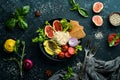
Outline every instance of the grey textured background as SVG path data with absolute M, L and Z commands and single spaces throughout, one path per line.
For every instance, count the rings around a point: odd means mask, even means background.
M 108 21 L 108 17 L 111 12 L 120 12 L 120 0 L 76 0 L 77 4 L 78 3 L 83 7 L 88 10 L 89 14 L 89 16 L 88 18 L 84 18 L 79 15 L 76 11 L 70 11 L 71 5 L 69 4 L 69 0 L 0 0 L 0 80 L 19 80 L 19 70 L 17 65 L 12 61 L 8 61 L 6 62 L 2 59 L 9 55 L 7 54 L 3 51 L 3 43 L 6 39 L 10 37 L 18 39 L 25 40 L 26 42 L 26 54 L 27 54 L 25 58 L 31 58 L 29 59 L 33 60 L 34 66 L 30 71 L 25 71 L 24 74 L 24 79 L 22 80 L 44 80 L 48 79 L 44 76 L 44 71 L 47 69 L 49 69 L 53 71 L 53 73 L 60 69 L 65 68 L 68 66 L 74 65 L 81 60 L 82 60 L 83 56 L 83 52 L 80 52 L 79 54 L 68 61 L 66 62 L 54 62 L 47 59 L 42 53 L 39 48 L 38 44 L 33 44 L 31 41 L 32 38 L 36 36 L 35 32 L 38 28 L 39 27 L 43 25 L 46 20 L 49 20 L 59 18 L 63 18 L 76 20 L 80 22 L 80 24 L 84 26 L 86 34 L 94 38 L 94 42 L 98 43 L 99 41 L 100 48 L 99 48 L 95 57 L 98 59 L 106 60 L 110 60 L 115 58 L 118 56 L 120 56 L 120 45 L 116 47 L 112 48 L 110 48 L 108 47 L 107 38 L 108 34 L 112 32 L 120 32 L 120 27 L 113 27 Z M 15 8 L 20 7 L 26 5 L 30 5 L 31 9 L 29 14 L 27 16 L 27 21 L 29 25 L 29 28 L 25 31 L 21 31 L 21 30 L 16 28 L 12 31 L 10 31 L 6 30 L 5 25 L 6 20 L 11 16 L 9 15 L 15 11 Z M 91 19 L 93 15 L 97 15 L 96 14 L 92 12 L 92 6 L 95 1 L 99 1 L 103 2 L 104 6 L 104 8 L 101 13 L 98 14 L 103 17 L 104 21 L 104 25 L 99 28 L 96 28 L 92 22 Z M 101 31 L 103 34 L 104 38 L 100 40 L 96 40 L 94 37 L 94 33 Z M 34 12 L 37 10 L 39 10 L 41 14 L 41 16 L 37 18 L 34 16 Z M 84 38 L 83 41 L 84 43 Z

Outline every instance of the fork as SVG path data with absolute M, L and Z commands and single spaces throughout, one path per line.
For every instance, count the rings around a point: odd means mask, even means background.
M 84 61 L 82 66 L 81 71 L 79 74 L 79 79 L 82 79 L 84 73 L 86 62 L 86 58 L 90 50 L 90 46 L 89 45 L 91 42 L 90 38 L 89 40 L 87 40 L 86 44 L 84 49 L 85 53 Z
M 81 71 L 79 74 L 79 79 L 81 80 L 84 74 L 86 65 L 86 59 L 88 55 L 91 59 L 96 53 L 97 49 L 98 46 L 94 46 L 94 48 L 91 44 L 93 43 L 91 43 L 91 39 L 88 39 L 87 41 L 84 49 L 85 53 L 84 61 L 82 66 Z

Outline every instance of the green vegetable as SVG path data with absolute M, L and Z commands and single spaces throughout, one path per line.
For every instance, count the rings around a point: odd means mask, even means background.
M 74 73 L 72 68 L 68 66 L 68 69 L 66 74 L 64 75 L 63 80 L 67 80 L 72 77 L 73 73 Z
M 36 43 L 37 42 L 43 42 L 48 39 L 46 35 L 45 34 L 44 29 L 40 28 L 36 31 L 38 34 L 38 36 L 32 39 L 32 42 Z
M 120 38 L 120 33 L 118 33 L 114 39 L 109 43 L 109 47 L 110 47 L 114 46 L 116 41 Z
M 10 26 L 7 28 L 11 29 L 15 27 L 17 22 L 18 21 L 14 18 L 9 19 L 6 23 L 6 26 Z
M 30 6 L 26 5 L 28 6 L 24 6 L 20 8 L 17 8 L 14 14 L 13 13 L 13 17 L 9 19 L 6 23 L 6 26 L 10 29 L 14 28 L 18 23 L 19 28 L 20 28 L 24 30 L 28 28 L 28 25 L 26 21 L 25 22 L 25 17 L 29 12 L 30 10 Z
M 16 47 L 15 48 L 16 48 L 16 52 L 18 52 L 19 54 L 17 54 L 17 56 L 14 56 L 7 59 L 4 59 L 6 62 L 7 60 L 14 61 L 18 64 L 19 67 L 19 70 L 20 70 L 20 75 L 22 79 L 22 76 L 23 76 L 23 72 L 22 72 L 23 71 L 23 59 L 25 55 L 25 41 L 18 40 L 16 41 Z M 20 51 L 18 52 L 18 51 Z M 20 52 L 20 53 L 19 52 Z
M 69 10 L 74 11 L 75 10 L 79 12 L 79 14 L 80 14 L 84 17 L 88 17 L 88 13 L 85 9 L 80 7 L 81 6 L 74 1 L 76 0 L 70 0 L 71 5 L 74 6 Z
M 19 17 L 19 21 L 18 24 L 20 28 L 24 29 L 24 30 L 28 28 L 28 24 L 26 22 L 23 18 Z
M 30 6 L 24 6 L 19 9 L 17 9 L 17 10 L 19 14 L 20 15 L 24 16 L 28 14 L 30 10 Z
M 82 51 L 82 46 L 81 45 L 77 45 L 75 48 L 76 54 L 78 51 Z
M 67 31 L 71 29 L 72 27 L 72 26 L 66 19 L 61 19 L 63 20 L 60 20 L 61 25 L 62 24 L 63 31 Z
M 50 25 L 50 24 L 47 20 L 45 23 L 46 25 Z
M 18 52 L 20 45 L 20 40 L 16 40 L 16 42 L 14 48 L 14 52 L 17 53 L 18 53 Z

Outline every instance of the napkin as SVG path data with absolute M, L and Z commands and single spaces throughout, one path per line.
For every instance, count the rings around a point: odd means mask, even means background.
M 86 66 L 84 74 L 82 78 L 82 80 L 120 80 L 120 56 L 112 60 L 108 61 L 97 60 L 96 58 L 92 57 L 93 58 L 87 57 Z M 53 77 L 52 75 L 48 80 L 63 80 L 64 75 L 67 73 L 67 70 L 63 70 L 65 69 L 57 71 L 54 75 L 53 73 Z M 77 66 L 74 66 L 72 67 L 74 71 L 74 73 L 69 80 L 80 80 L 78 76 L 78 75 L 80 71 L 81 66 L 75 65 Z

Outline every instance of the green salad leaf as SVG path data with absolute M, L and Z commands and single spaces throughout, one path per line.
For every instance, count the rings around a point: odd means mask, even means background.
M 76 54 L 78 51 L 82 51 L 82 45 L 77 45 L 75 48 Z
M 36 31 L 38 34 L 38 36 L 32 39 L 32 42 L 36 43 L 37 42 L 43 42 L 48 39 L 46 35 L 45 34 L 44 29 L 40 28 Z
M 67 31 L 71 29 L 72 27 L 72 26 L 66 19 L 61 19 L 63 20 L 60 20 L 61 25 L 62 24 L 63 31 Z

